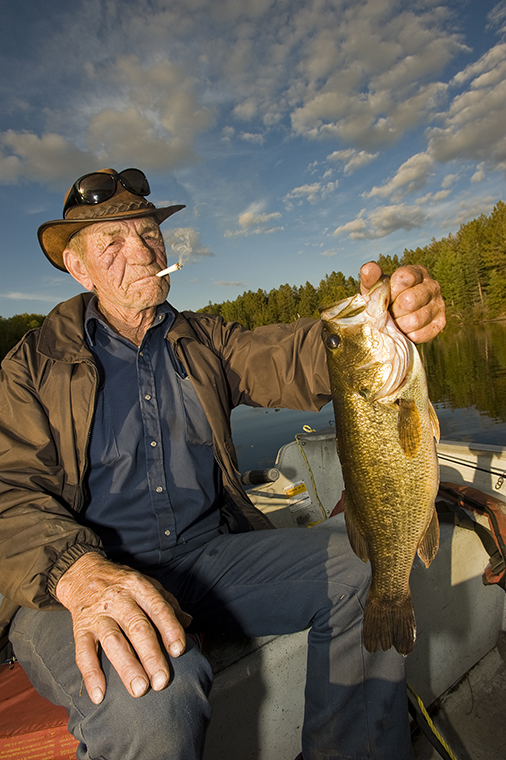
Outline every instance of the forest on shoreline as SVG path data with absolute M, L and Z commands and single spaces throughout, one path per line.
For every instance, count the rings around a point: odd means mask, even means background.
M 506 203 L 499 201 L 489 216 L 483 215 L 462 225 L 457 232 L 439 240 L 434 239 L 423 248 L 405 249 L 401 257 L 380 256 L 377 260 L 385 273 L 390 274 L 399 266 L 407 264 L 422 264 L 439 281 L 446 304 L 448 321 L 457 323 L 489 321 L 506 318 Z M 238 321 L 249 329 L 266 324 L 291 322 L 300 317 L 319 317 L 318 308 L 357 293 L 359 288 L 358 277 L 345 277 L 342 272 L 332 271 L 316 287 L 309 282 L 299 287 L 286 284 L 270 290 L 246 291 L 234 300 L 216 304 L 210 303 L 197 311 L 204 313 L 220 314 L 226 321 Z M 21 314 L 8 318 L 0 317 L 0 359 L 17 343 L 26 331 L 42 324 L 46 315 L 34 314 Z
M 381 256 L 376 260 L 386 274 L 391 274 L 399 265 L 420 264 L 426 267 L 433 278 L 439 281 L 446 304 L 448 321 L 460 323 L 489 321 L 506 317 L 506 203 L 499 201 L 489 216 L 483 215 L 462 225 L 456 234 L 431 242 L 422 248 L 405 249 L 401 257 Z M 197 311 L 204 313 L 220 314 L 226 321 L 238 321 L 250 329 L 265 324 L 290 322 L 300 317 L 318 317 L 320 307 L 353 295 L 359 290 L 359 278 L 345 277 L 342 272 L 332 271 L 316 287 L 309 282 L 299 287 L 285 284 L 268 292 L 264 290 L 247 291 L 234 300 L 217 304 L 211 303 Z

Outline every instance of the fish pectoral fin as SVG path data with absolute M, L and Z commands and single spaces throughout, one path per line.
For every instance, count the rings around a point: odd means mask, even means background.
M 429 417 L 431 424 L 434 437 L 438 443 L 440 440 L 440 427 L 438 418 L 434 408 L 431 402 L 429 400 Z
M 418 549 L 418 555 L 425 565 L 428 568 L 436 555 L 439 547 L 439 523 L 435 507 L 434 507 L 429 525 L 425 534 L 421 540 Z
M 414 401 L 400 398 L 397 403 L 399 408 L 398 413 L 398 432 L 400 445 L 407 457 L 411 457 L 415 456 L 419 448 L 422 437 L 422 431 L 420 415 Z
M 345 490 L 344 497 L 344 503 L 345 521 L 348 535 L 351 546 L 354 552 L 363 562 L 367 562 L 369 558 L 368 555 L 367 543 L 365 538 L 358 528 L 355 521 L 350 503 Z

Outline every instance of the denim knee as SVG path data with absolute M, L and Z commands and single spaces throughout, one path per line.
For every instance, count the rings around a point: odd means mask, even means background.
M 208 700 L 212 679 L 210 666 L 198 649 L 192 643 L 180 658 L 170 660 L 172 675 L 170 683 L 164 690 L 157 692 L 151 690 L 139 698 L 132 698 L 121 683 L 115 671 L 107 667 L 107 689 L 103 704 L 94 707 L 84 716 L 70 715 L 69 728 L 82 743 L 82 754 L 77 753 L 80 760 L 105 757 L 109 760 L 158 760 L 162 757 L 169 757 L 173 760 L 198 760 L 202 757 L 206 730 L 211 716 L 211 710 Z
M 66 610 L 51 612 L 21 609 L 14 619 L 10 635 L 16 656 L 36 689 L 49 700 L 64 706 L 69 714 L 69 730 L 81 742 L 76 753 L 79 760 L 157 760 L 161 757 L 169 757 L 173 760 L 201 760 L 205 735 L 211 712 L 207 697 L 211 688 L 212 676 L 210 665 L 193 641 L 189 638 L 186 652 L 178 658 L 169 658 L 172 679 L 166 689 L 159 692 L 151 690 L 139 698 L 131 697 L 106 657 L 102 654 L 102 666 L 106 677 L 107 687 L 103 703 L 95 706 L 88 697 L 75 662 L 71 616 Z

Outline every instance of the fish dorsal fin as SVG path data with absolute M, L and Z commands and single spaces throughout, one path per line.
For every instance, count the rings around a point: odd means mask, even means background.
M 355 553 L 363 562 L 367 562 L 369 558 L 368 556 L 367 543 L 365 538 L 359 530 L 354 517 L 349 495 L 344 491 L 344 506 L 346 527 L 350 543 L 352 548 Z
M 422 432 L 420 415 L 414 401 L 400 398 L 397 403 L 399 408 L 398 415 L 398 429 L 400 445 L 407 457 L 414 457 L 418 450 L 421 442 Z
M 425 534 L 421 540 L 418 549 L 418 555 L 425 565 L 428 568 L 437 553 L 439 544 L 439 523 L 435 507 L 434 507 L 429 525 Z
M 437 415 L 431 402 L 429 400 L 429 417 L 431 424 L 434 437 L 438 443 L 440 439 L 440 430 L 439 421 Z

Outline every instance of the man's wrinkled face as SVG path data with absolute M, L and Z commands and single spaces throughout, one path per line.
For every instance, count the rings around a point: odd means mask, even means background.
M 100 303 L 106 308 L 132 309 L 138 311 L 157 305 L 165 300 L 169 291 L 170 281 L 167 276 L 159 278 L 154 275 L 166 266 L 166 251 L 161 231 L 156 221 L 150 217 L 122 221 L 98 223 L 83 229 L 84 245 L 83 265 L 85 273 L 80 281 L 88 290 L 94 289 L 98 296 Z

